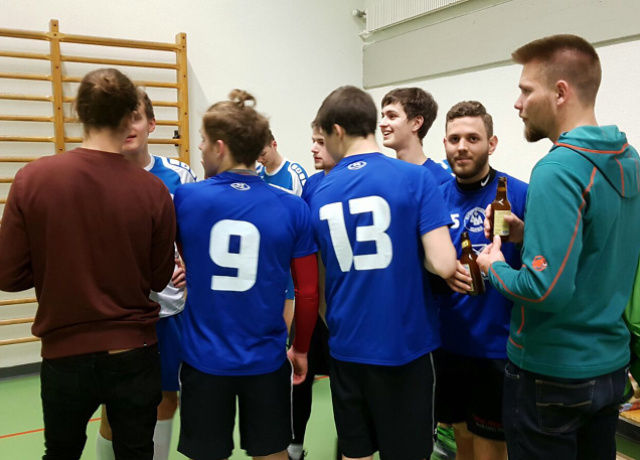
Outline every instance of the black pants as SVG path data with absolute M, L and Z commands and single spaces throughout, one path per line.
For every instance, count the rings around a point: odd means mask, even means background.
M 293 444 L 304 444 L 306 428 L 312 409 L 312 388 L 314 381 L 316 375 L 329 375 L 329 362 L 330 358 L 328 344 L 328 339 L 329 333 L 326 325 L 319 316 L 312 336 L 308 356 L 308 369 L 307 376 L 304 382 L 293 387 L 292 402 L 293 406 L 293 427 L 294 437 L 292 441 Z
M 105 404 L 113 435 L 113 444 L 116 460 L 152 460 L 154 455 L 153 440 L 158 405 L 162 399 L 160 370 L 161 369 L 156 345 L 114 354 L 102 352 L 55 359 L 43 359 L 41 374 L 41 393 L 45 430 L 45 451 L 44 460 L 71 460 L 80 459 L 86 440 L 86 424 L 101 404 Z

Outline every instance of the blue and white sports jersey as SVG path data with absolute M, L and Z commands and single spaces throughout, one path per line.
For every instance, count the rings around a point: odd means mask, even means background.
M 451 223 L 441 194 L 431 175 L 424 168 L 387 157 L 379 152 L 346 157 L 322 180 L 310 198 L 311 219 L 326 269 L 327 322 L 330 333 L 329 345 L 333 358 L 350 362 L 393 366 L 406 364 L 440 346 L 436 308 L 430 300 L 424 280 L 421 235 Z
M 150 155 L 151 160 L 145 169 L 160 178 L 168 188 L 173 198 L 176 189 L 183 184 L 196 182 L 196 176 L 188 165 L 178 160 L 166 158 L 166 157 Z M 174 287 L 171 281 L 163 291 L 159 293 L 152 291 L 150 295 L 151 299 L 159 303 L 161 309 L 159 315 L 161 317 L 171 316 L 182 311 L 185 304 L 184 288 L 181 289 Z
M 160 178 L 168 188 L 171 195 L 173 196 L 177 188 L 182 184 L 196 182 L 196 177 L 190 167 L 185 163 L 175 159 L 159 156 L 151 155 L 151 162 L 144 168 L 148 171 Z
M 303 189 L 301 197 L 304 201 L 308 203 L 312 195 L 315 191 L 317 187 L 326 175 L 324 171 L 321 171 L 317 173 L 309 176 Z
M 266 182 L 272 185 L 291 191 L 298 196 L 302 195 L 303 188 L 307 179 L 307 174 L 303 167 L 298 164 L 285 159 L 278 169 L 273 173 L 268 173 L 263 165 L 258 164 L 257 171 L 260 177 Z
M 183 313 L 183 360 L 202 372 L 218 375 L 257 375 L 276 371 L 286 359 L 287 328 L 283 316 L 285 289 L 292 259 L 307 256 L 317 252 L 306 204 L 297 196 L 270 186 L 257 176 L 252 176 L 225 172 L 204 181 L 179 187 L 174 198 L 178 227 L 177 237 L 187 268 L 187 304 Z
M 436 180 L 437 184 L 441 184 L 448 181 L 453 179 L 455 176 L 451 170 L 449 165 L 446 159 L 437 163 L 429 158 L 422 164 L 427 170 L 429 170 Z
M 450 351 L 464 355 L 492 359 L 507 359 L 506 344 L 508 339 L 511 309 L 514 303 L 504 297 L 485 279 L 486 294 L 478 296 L 470 296 L 457 293 L 446 287 L 446 294 L 436 296 L 439 306 L 439 318 L 441 326 L 442 347 Z M 450 211 L 454 224 L 450 228 L 451 238 L 457 251 L 457 258 L 462 257 L 461 236 L 464 231 L 468 232 L 475 253 L 481 252 L 489 242 L 484 236 L 485 209 L 495 199 L 499 177 L 508 177 L 507 194 L 514 214 L 523 219 L 528 185 L 519 180 L 500 172 L 496 172 L 495 176 L 489 184 L 477 190 L 462 190 L 455 180 L 444 183 L 440 187 Z M 507 262 L 517 270 L 521 265 L 520 252 L 514 243 L 502 244 L 502 250 Z

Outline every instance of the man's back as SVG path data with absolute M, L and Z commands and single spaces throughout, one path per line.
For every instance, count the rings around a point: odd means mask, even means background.
M 373 153 L 351 156 L 343 159 L 320 183 L 310 200 L 312 219 L 326 268 L 327 321 L 331 335 L 330 344 L 332 356 L 337 359 L 368 364 L 402 365 L 427 353 L 440 345 L 433 305 L 425 305 L 426 289 L 423 278 L 423 253 L 420 236 L 432 230 L 449 224 L 449 219 L 442 203 L 442 197 L 432 176 L 423 168 Z
M 173 270 L 173 246 L 175 223 L 170 196 L 161 181 L 116 154 L 80 148 L 60 155 L 39 160 L 18 171 L 5 214 L 6 223 L 21 222 L 25 230 L 22 237 L 18 232 L 10 247 L 2 247 L 1 271 L 32 272 L 32 282 L 16 283 L 7 278 L 7 273 L 0 274 L 3 289 L 20 290 L 35 286 L 39 305 L 32 332 L 42 338 L 42 356 L 50 358 L 115 349 L 135 348 L 155 343 L 155 326 L 159 306 L 148 299 L 149 289 L 160 290 L 167 284 Z M 19 267 L 26 260 L 30 260 L 30 267 Z
M 272 372 L 281 366 L 285 359 L 286 327 L 282 314 L 282 308 L 291 259 L 307 256 L 317 251 L 310 226 L 308 209 L 300 198 L 270 186 L 258 177 L 225 172 L 199 183 L 186 185 L 178 189 L 175 200 L 178 222 L 178 238 L 187 267 L 188 297 L 184 315 L 184 361 L 202 372 L 219 375 L 253 375 Z

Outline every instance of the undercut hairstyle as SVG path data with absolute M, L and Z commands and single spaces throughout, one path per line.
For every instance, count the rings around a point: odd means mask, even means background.
M 479 101 L 464 101 L 456 104 L 447 112 L 445 127 L 452 121 L 459 118 L 468 117 L 477 117 L 482 119 L 485 127 L 488 140 L 493 136 L 493 121 L 491 115 L 487 113 L 486 108 Z
M 254 109 L 256 100 L 252 95 L 242 90 L 236 89 L 229 94 L 229 100 L 219 102 L 211 106 L 203 116 L 203 129 L 212 143 L 221 140 L 227 145 L 233 157 L 238 163 L 250 166 L 254 164 L 268 141 L 270 131 L 268 119 Z M 251 101 L 253 105 L 246 105 Z
M 398 103 L 402 106 L 409 120 L 414 119 L 419 116 L 422 116 L 424 121 L 417 133 L 420 140 L 424 138 L 433 124 L 437 116 L 438 109 L 438 105 L 431 94 L 420 88 L 413 87 L 411 88 L 401 88 L 395 89 L 387 93 L 382 100 L 381 109 L 390 104 Z
M 144 110 L 147 120 L 151 120 L 155 119 L 155 115 L 153 106 L 151 101 L 147 93 L 142 88 L 138 88 L 140 103 L 144 104 Z
M 264 145 L 270 145 L 271 143 L 271 142 L 275 141 L 275 138 L 270 128 L 268 131 L 268 135 L 266 144 Z
M 326 97 L 318 111 L 315 121 L 320 128 L 327 134 L 332 134 L 334 125 L 338 125 L 342 127 L 347 135 L 365 137 L 375 133 L 377 122 L 377 112 L 375 104 L 370 95 L 364 91 L 354 86 L 342 86 L 331 93 Z
M 601 80 L 602 74 L 601 65 L 598 54 L 592 45 L 584 39 L 578 36 L 567 34 L 549 36 L 533 41 L 519 48 L 511 54 L 515 62 L 523 65 L 533 61 L 540 61 L 543 65 L 542 72 L 547 84 L 551 86 L 560 80 L 565 80 L 574 87 L 581 101 L 588 105 L 594 105 Z
M 134 83 L 117 69 L 106 68 L 92 71 L 83 77 L 78 90 L 75 105 L 75 109 L 86 133 L 91 128 L 106 128 L 115 130 L 121 128 L 123 121 L 137 109 L 139 102 L 139 96 L 137 88 Z

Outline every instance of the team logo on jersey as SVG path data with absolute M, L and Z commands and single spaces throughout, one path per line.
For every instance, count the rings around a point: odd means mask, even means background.
M 479 207 L 475 207 L 466 213 L 464 220 L 464 227 L 469 231 L 475 233 L 484 232 L 484 226 L 485 212 L 484 208 Z
M 534 258 L 532 262 L 532 268 L 535 270 L 540 272 L 546 269 L 548 264 L 546 260 L 543 256 L 539 255 L 535 257 Z
M 241 191 L 245 191 L 250 189 L 250 187 L 248 184 L 240 182 L 235 183 L 229 184 L 235 189 Z
M 362 168 L 367 165 L 366 161 L 359 161 L 348 165 L 348 169 L 351 170 L 357 170 Z

